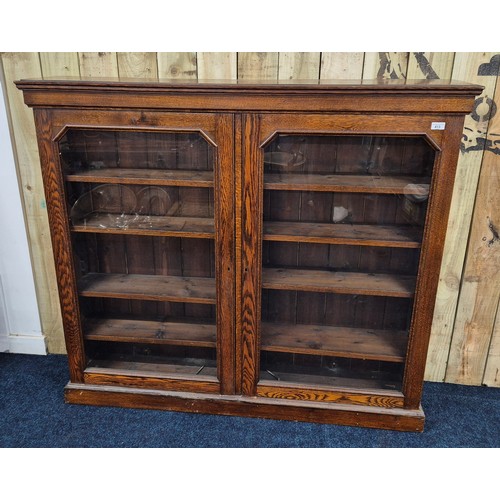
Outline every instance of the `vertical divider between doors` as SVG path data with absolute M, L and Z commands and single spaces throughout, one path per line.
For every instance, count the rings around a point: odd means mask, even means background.
M 235 284 L 235 253 L 234 222 L 235 218 L 234 199 L 234 133 L 233 114 L 222 114 L 217 116 L 216 139 L 219 148 L 217 164 L 214 172 L 215 206 L 216 277 L 218 302 L 217 307 L 217 322 L 218 326 L 217 347 L 219 353 L 218 374 L 221 385 L 220 389 L 222 394 L 233 394 L 235 390 Z
M 243 153 L 242 134 L 242 114 L 234 114 L 234 149 L 235 195 L 235 263 L 235 362 L 234 366 L 235 370 L 235 390 L 236 394 L 242 394 L 242 292 L 242 193 L 242 180 L 243 166 L 242 157 Z
M 241 349 L 238 353 L 241 357 L 241 389 L 243 395 L 255 395 L 260 369 L 260 361 L 259 357 L 260 345 L 261 271 L 262 197 L 262 153 L 259 148 L 260 114 L 244 114 L 242 122 L 242 181 L 241 214 L 242 222 L 241 235 L 242 239 L 241 280 Z

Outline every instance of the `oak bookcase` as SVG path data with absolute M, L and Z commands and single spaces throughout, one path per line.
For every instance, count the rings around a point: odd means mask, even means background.
M 174 410 L 309 421 L 418 431 L 423 429 L 424 414 L 420 404 L 425 362 L 451 197 L 464 120 L 482 86 L 440 80 L 412 81 L 232 82 L 228 81 L 64 80 L 16 81 L 34 111 L 71 377 L 64 394 L 69 403 Z

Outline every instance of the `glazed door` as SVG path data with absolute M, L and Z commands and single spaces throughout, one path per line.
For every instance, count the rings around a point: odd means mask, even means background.
M 47 156 L 56 159 L 44 173 L 47 184 L 55 178 L 64 201 L 61 205 L 49 189 L 48 202 L 55 249 L 60 258 L 57 266 L 66 333 L 73 356 L 70 360 L 73 380 L 99 384 L 110 384 L 179 390 L 230 393 L 234 391 L 233 312 L 234 308 L 232 179 L 233 175 L 232 117 L 228 115 L 124 112 L 54 111 L 51 116 L 42 111 L 36 118 L 51 124 L 50 141 L 41 139 L 41 148 Z M 76 289 L 67 283 L 66 275 L 75 275 Z M 80 314 L 72 314 L 73 303 Z
M 423 236 L 432 229 L 432 217 L 427 217 L 433 198 L 444 197 L 433 178 L 441 159 L 440 148 L 446 132 L 433 130 L 432 122 L 443 122 L 443 117 L 364 117 L 277 114 L 245 117 L 244 137 L 253 139 L 244 143 L 243 217 L 242 372 L 243 393 L 278 398 L 360 402 L 386 406 L 401 406 L 409 404 L 404 398 L 411 392 L 411 374 L 423 369 L 421 348 L 430 328 L 432 308 L 418 292 L 436 290 L 439 266 L 433 255 L 441 243 Z M 452 118 L 447 129 L 454 129 Z

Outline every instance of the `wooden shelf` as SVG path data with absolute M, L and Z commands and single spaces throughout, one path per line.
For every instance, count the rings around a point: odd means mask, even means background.
M 66 174 L 66 180 L 72 182 L 106 183 L 117 184 L 132 184 L 164 186 L 213 187 L 213 171 L 207 171 L 166 170 L 156 169 L 139 169 L 117 168 L 107 168 L 103 169 L 84 171 Z
M 119 342 L 142 343 L 177 345 L 216 348 L 216 326 L 208 324 L 150 321 L 143 320 L 100 318 L 91 318 L 84 321 L 85 338 L 89 340 Z
M 282 352 L 343 357 L 357 359 L 363 359 L 394 362 L 403 362 L 405 358 L 407 339 L 407 332 L 315 325 L 298 325 L 274 323 L 263 323 L 261 327 L 261 348 L 265 351 Z
M 430 178 L 402 176 L 379 176 L 357 175 L 333 175 L 305 174 L 274 174 L 265 174 L 264 179 L 264 189 L 273 190 L 287 190 L 310 191 L 365 193 L 390 194 L 421 194 L 419 189 L 407 185 L 424 184 L 430 184 Z
M 118 274 L 90 273 L 82 278 L 79 283 L 79 292 L 81 296 L 88 297 L 114 298 L 144 300 L 180 302 L 189 303 L 216 304 L 215 278 L 189 277 L 154 275 Z
M 291 222 L 265 222 L 263 240 L 271 241 L 321 243 L 355 245 L 397 247 L 404 248 L 421 248 L 422 230 L 407 226 L 387 226 L 351 224 L 317 223 Z
M 166 236 L 190 238 L 199 238 L 214 239 L 214 218 L 183 217 L 130 215 L 125 215 L 121 217 L 120 224 L 111 222 L 107 214 L 103 214 L 97 213 L 92 215 L 86 220 L 73 225 L 72 230 L 74 232 L 120 234 L 126 233 L 132 235 L 159 236 Z
M 336 272 L 332 271 L 276 268 L 264 268 L 262 272 L 262 287 L 266 289 L 300 291 L 336 293 L 396 297 L 413 297 L 415 286 L 415 277 L 386 274 Z

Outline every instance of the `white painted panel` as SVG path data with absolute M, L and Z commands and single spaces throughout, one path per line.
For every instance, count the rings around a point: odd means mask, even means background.
M 0 274 L 3 288 L 4 318 L 3 332 L 0 328 L 1 346 L 9 345 L 9 350 L 13 352 L 20 343 L 27 346 L 34 345 L 33 354 L 40 354 L 44 350 L 39 346 L 44 346 L 30 256 L 13 153 L 9 130 L 3 90 L 0 85 Z M 31 347 L 22 347 L 23 352 L 29 351 Z M 9 339 L 6 344 L 6 334 Z
M 2 278 L 0 274 L 0 352 L 4 352 L 8 350 L 8 338 L 9 328 L 7 316 L 7 311 L 5 303 L 5 295 L 3 291 Z

